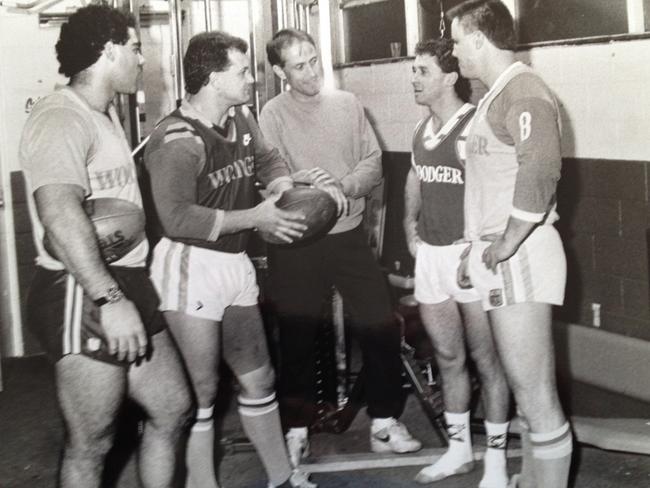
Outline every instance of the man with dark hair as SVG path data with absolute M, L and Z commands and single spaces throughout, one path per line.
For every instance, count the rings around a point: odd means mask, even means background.
M 158 298 L 144 268 L 149 246 L 145 240 L 110 266 L 103 261 L 93 225 L 84 211 L 84 204 L 99 198 L 121 199 L 143 208 L 133 160 L 112 101 L 117 93 L 134 93 L 143 61 L 132 18 L 106 6 L 92 5 L 80 9 L 63 25 L 56 48 L 62 72 L 70 77 L 70 84 L 37 103 L 25 127 L 19 152 L 27 183 L 38 256 L 36 273 L 27 302 L 27 323 L 55 362 L 57 393 L 66 428 L 66 442 L 60 473 L 60 486 L 67 488 L 99 488 L 106 454 L 111 447 L 118 413 L 126 396 L 138 403 L 146 414 L 139 455 L 140 479 L 146 488 L 172 487 L 178 447 L 192 411 L 191 397 L 178 353 L 161 314 L 157 310 Z M 44 250 L 43 237 L 48 237 L 50 251 Z
M 374 133 L 358 100 L 351 93 L 323 89 L 322 69 L 313 39 L 304 32 L 288 29 L 277 32 L 267 46 L 267 54 L 277 76 L 289 83 L 291 89 L 269 101 L 261 112 L 260 125 L 265 135 L 287 160 L 295 178 L 308 175 L 333 179 L 349 204 L 328 235 L 314 242 L 292 248 L 270 247 L 269 252 L 271 298 L 277 311 L 280 327 L 281 362 L 279 387 L 289 450 L 293 463 L 297 464 L 308 450 L 307 431 L 316 414 L 316 378 L 314 358 L 316 336 L 323 314 L 323 303 L 334 285 L 342 296 L 350 318 L 349 324 L 362 349 L 369 415 L 372 419 L 370 442 L 372 451 L 405 453 L 419 450 L 422 444 L 412 437 L 404 425 L 396 420 L 402 412 L 404 401 L 401 385 L 400 332 L 393 317 L 390 299 L 383 275 L 371 251 L 361 225 L 366 195 L 382 180 L 381 153 Z
M 431 113 L 416 126 L 413 141 L 412 166 L 406 181 L 404 229 L 409 249 L 415 259 L 415 294 L 423 324 L 433 343 L 435 357 L 441 377 L 449 444 L 447 452 L 435 463 L 421 470 L 415 478 L 419 483 L 428 483 L 470 471 L 474 465 L 470 427 L 471 382 L 466 362 L 466 345 L 478 369 L 486 415 L 487 448 L 484 459 L 484 474 L 478 488 L 505 488 L 508 482 L 505 453 L 508 424 L 509 393 L 504 373 L 495 349 L 487 316 L 481 307 L 480 297 L 474 288 L 462 288 L 457 284 L 456 276 L 461 254 L 467 245 L 463 241 L 463 201 L 465 184 L 464 141 L 459 136 L 474 114 L 474 107 L 467 102 L 471 91 L 468 80 L 460 76 L 457 59 L 452 56 L 453 43 L 446 38 L 421 42 L 416 46 L 412 80 L 416 103 L 428 107 Z
M 150 175 L 152 195 L 164 234 L 154 250 L 150 273 L 161 297 L 161 307 L 182 353 L 198 403 L 198 414 L 190 434 L 187 451 L 188 488 L 212 488 L 217 486 L 214 465 L 213 408 L 217 390 L 219 364 L 222 356 L 233 371 L 241 387 L 238 402 L 242 426 L 255 447 L 266 469 L 270 486 L 315 488 L 301 472 L 292 470 L 284 445 L 274 388 L 274 372 L 270 362 L 263 325 L 258 306 L 258 289 L 255 270 L 245 251 L 251 231 L 255 229 L 272 234 L 286 242 L 301 236 L 304 229 L 301 213 L 282 211 L 274 205 L 282 192 L 293 185 L 286 163 L 263 139 L 251 112 L 245 104 L 250 99 L 252 82 L 245 41 L 221 32 L 196 34 L 190 41 L 184 60 L 184 71 L 188 94 L 181 106 L 162 121 L 153 132 L 145 154 L 145 163 Z M 255 180 L 262 181 L 272 196 L 255 207 Z M 325 190 L 336 191 L 331 185 L 324 184 Z
M 556 188 L 561 168 L 560 115 L 555 98 L 541 79 L 530 68 L 515 60 L 513 49 L 514 29 L 509 10 L 499 1 L 471 0 L 450 11 L 454 52 L 464 76 L 479 80 L 490 89 L 479 105 L 467 136 L 467 185 L 465 195 L 465 237 L 471 243 L 468 255 L 459 270 L 460 280 L 468 278 L 481 295 L 484 309 L 488 311 L 497 348 L 521 416 L 531 431 L 522 433 L 523 457 L 522 473 L 512 481 L 518 487 L 559 488 L 567 486 L 572 450 L 572 436 L 570 426 L 562 410 L 557 392 L 552 331 L 552 305 L 563 304 L 566 275 L 566 263 L 560 236 L 552 224 L 559 218 L 556 212 Z

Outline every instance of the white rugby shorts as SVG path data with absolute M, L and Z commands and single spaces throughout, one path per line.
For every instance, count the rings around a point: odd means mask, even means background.
M 257 306 L 259 293 L 254 266 L 246 253 L 227 253 L 198 247 L 172 241 L 163 237 L 154 249 L 151 267 L 151 279 L 161 299 L 160 311 L 172 310 L 211 320 L 221 321 L 227 306 Z
M 534 302 L 563 305 L 566 280 L 566 260 L 561 240 L 558 231 L 551 225 L 541 225 L 535 229 L 521 245 L 517 252 L 509 259 L 498 264 L 496 274 L 489 270 L 482 261 L 483 250 L 492 243 L 485 241 L 477 241 L 473 242 L 469 258 L 468 273 L 472 284 L 480 295 L 484 311 L 519 303 Z
M 419 303 L 428 304 L 437 304 L 450 299 L 460 303 L 467 303 L 480 301 L 480 297 L 474 288 L 464 289 L 459 287 L 457 281 L 457 272 L 460 262 L 460 255 L 468 247 L 468 243 L 443 246 L 434 246 L 421 241 L 417 249 L 415 267 L 415 288 L 414 297 Z

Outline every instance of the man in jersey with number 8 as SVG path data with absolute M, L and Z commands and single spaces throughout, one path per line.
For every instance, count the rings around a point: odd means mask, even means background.
M 523 457 L 522 472 L 513 478 L 510 485 L 519 487 L 558 488 L 567 486 L 572 449 L 572 436 L 570 426 L 562 410 L 557 393 L 551 324 L 552 305 L 563 304 L 566 276 L 566 262 L 560 236 L 552 224 L 559 218 L 556 212 L 556 188 L 561 168 L 560 117 L 556 100 L 544 83 L 531 69 L 514 58 L 515 37 L 512 18 L 504 3 L 494 0 L 468 0 L 450 11 L 454 52 L 464 76 L 479 80 L 490 89 L 480 102 L 467 134 L 467 152 L 465 210 L 465 237 L 471 243 L 459 270 L 459 282 L 465 284 L 469 281 L 481 295 L 484 309 L 488 311 L 495 342 L 525 427 L 522 436 Z

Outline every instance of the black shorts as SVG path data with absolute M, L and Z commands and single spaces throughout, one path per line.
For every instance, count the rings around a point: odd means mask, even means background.
M 81 354 L 100 361 L 117 365 L 128 366 L 128 362 L 117 360 L 116 356 L 109 354 L 100 321 L 100 310 L 89 297 L 85 295 L 81 287 L 71 275 L 65 271 L 50 271 L 38 266 L 28 294 L 26 312 L 27 326 L 38 340 L 50 358 L 55 362 L 67 354 Z M 158 309 L 159 299 L 145 268 L 110 267 L 111 273 L 128 299 L 132 301 L 139 312 L 147 334 L 150 337 L 164 330 L 167 326 L 161 313 Z

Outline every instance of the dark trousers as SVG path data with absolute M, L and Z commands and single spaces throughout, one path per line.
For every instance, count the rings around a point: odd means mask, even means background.
M 346 320 L 346 325 L 361 347 L 366 382 L 365 387 L 369 415 L 374 418 L 400 417 L 404 404 L 404 396 L 401 386 L 400 333 L 393 315 L 390 297 L 384 277 L 368 245 L 364 232 L 360 226 L 350 231 L 326 236 L 316 242 L 296 247 L 269 246 L 270 286 L 269 295 L 276 311 L 280 333 L 280 355 L 279 393 L 285 428 L 310 426 L 315 416 L 316 392 L 315 354 L 316 336 L 323 319 L 323 304 L 334 285 L 343 298 L 344 309 L 351 320 Z

